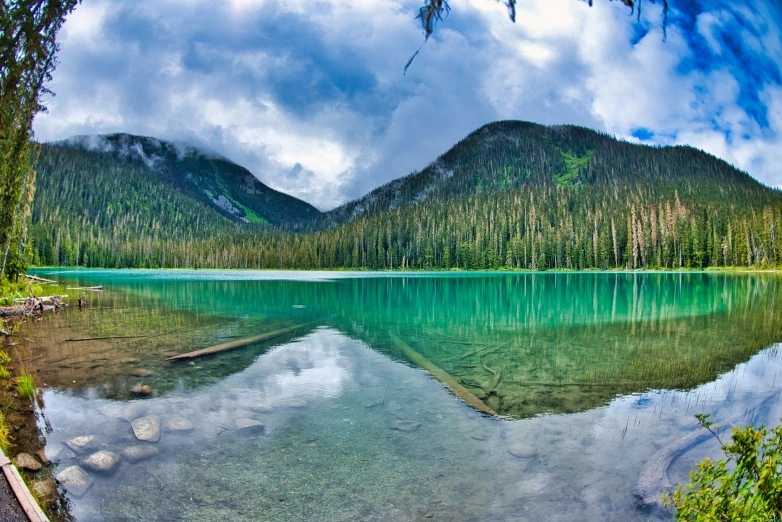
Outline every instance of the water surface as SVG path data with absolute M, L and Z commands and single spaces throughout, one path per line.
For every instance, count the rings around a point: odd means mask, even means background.
M 146 416 L 189 418 L 196 429 L 184 435 L 165 431 L 155 445 L 160 455 L 135 464 L 124 461 L 111 476 L 93 474 L 94 486 L 83 496 L 68 495 L 77 520 L 586 520 L 666 520 L 671 515 L 656 507 L 640 508 L 634 492 L 646 459 L 695 429 L 694 413 L 709 412 L 718 420 L 741 417 L 744 422 L 775 422 L 782 414 L 775 400 L 757 404 L 780 390 L 782 363 L 774 346 L 782 334 L 782 322 L 776 317 L 781 280 L 777 276 L 691 273 L 525 274 L 398 274 L 220 271 L 62 271 L 39 272 L 76 285 L 105 284 L 106 292 L 89 295 L 89 310 L 48 315 L 28 332 L 30 342 L 20 348 L 43 391 L 41 425 L 59 470 L 80 460 L 61 444 L 76 436 L 95 435 L 103 448 L 116 452 L 137 441 L 126 418 L 128 405 L 141 405 Z M 167 362 L 169 356 L 284 328 L 292 330 L 275 340 L 187 362 Z M 499 415 L 492 418 L 468 406 L 415 364 L 423 359 Z M 692 464 L 716 448 L 708 442 L 679 457 L 669 472 L 674 481 L 683 480 Z M 264 434 L 240 435 L 236 418 L 262 421 Z M 153 395 L 142 399 L 131 396 L 132 387 L 149 384 Z M 132 375 L 147 369 L 147 378 Z

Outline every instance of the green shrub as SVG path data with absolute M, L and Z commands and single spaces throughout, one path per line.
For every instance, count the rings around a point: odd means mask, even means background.
M 0 448 L 5 452 L 9 449 L 11 441 L 10 431 L 5 421 L 4 415 L 0 411 Z
M 10 356 L 5 351 L 1 350 L 0 351 L 0 364 L 6 364 L 11 361 L 10 360 Z
M 10 373 L 8 369 L 3 366 L 0 366 L 0 379 L 4 380 L 9 378 L 10 377 Z
M 663 504 L 676 508 L 676 519 L 680 521 L 736 521 L 761 522 L 782 520 L 782 424 L 769 431 L 764 425 L 758 428 L 750 426 L 742 428 L 734 427 L 729 442 L 721 445 L 725 456 L 722 460 L 713 461 L 708 458 L 698 464 L 696 470 L 690 473 L 691 483 L 686 486 L 680 484 L 676 491 L 663 497 Z M 722 442 L 716 432 L 716 428 L 706 415 L 697 415 L 700 424 Z
M 35 384 L 32 376 L 26 373 L 22 373 L 16 378 L 16 382 L 17 390 L 19 394 L 22 398 L 33 398 L 35 391 Z

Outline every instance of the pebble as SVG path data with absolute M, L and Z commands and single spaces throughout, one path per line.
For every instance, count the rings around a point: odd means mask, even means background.
M 80 467 L 76 465 L 72 465 L 55 476 L 56 480 L 62 484 L 68 492 L 75 496 L 79 497 L 83 495 L 89 490 L 93 483 L 92 478 Z
M 153 375 L 154 374 L 150 371 L 146 369 L 136 369 L 131 372 L 132 376 L 144 378 L 142 377 L 149 377 Z
M 397 420 L 393 422 L 391 429 L 404 432 L 411 432 L 417 430 L 421 425 L 420 423 L 413 421 Z
M 131 389 L 131 394 L 136 396 L 143 397 L 149 396 L 152 392 L 150 386 L 143 384 L 141 384 L 136 386 Z
M 125 359 L 121 359 L 117 362 L 121 363 L 125 363 L 127 364 L 131 363 L 135 363 L 139 362 L 139 359 L 133 358 L 123 358 Z
M 81 465 L 95 472 L 109 474 L 114 473 L 120 465 L 120 459 L 118 455 L 110 451 L 102 450 L 87 457 L 81 460 Z
M 191 433 L 194 429 L 194 425 L 189 420 L 182 417 L 174 417 L 164 421 L 164 429 L 166 432 L 170 432 L 182 434 Z
M 23 469 L 35 472 L 40 471 L 42 467 L 40 462 L 31 455 L 27 453 L 19 453 L 14 459 L 14 463 L 17 468 Z
M 159 451 L 156 447 L 149 445 L 134 445 L 123 448 L 120 452 L 120 456 L 129 462 L 134 464 L 153 457 L 159 455 Z
M 72 450 L 77 454 L 82 454 L 96 447 L 97 443 L 94 436 L 79 436 L 66 441 L 65 444 Z
M 253 419 L 245 418 L 240 418 L 235 421 L 237 434 L 241 435 L 245 435 L 258 434 L 263 433 L 265 428 L 263 423 Z
M 157 442 L 160 438 L 160 422 L 159 417 L 153 415 L 136 419 L 130 423 L 136 438 L 139 440 L 151 442 Z

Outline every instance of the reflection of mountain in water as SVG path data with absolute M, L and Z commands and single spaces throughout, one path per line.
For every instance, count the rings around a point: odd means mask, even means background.
M 37 328 L 39 342 L 44 348 L 39 371 L 51 384 L 62 387 L 90 386 L 106 397 L 123 398 L 138 380 L 128 374 L 140 364 L 155 373 L 147 380 L 158 392 L 213 383 L 244 369 L 267 347 L 256 346 L 201 359 L 194 367 L 164 363 L 165 354 L 185 352 L 234 339 L 314 320 L 353 336 L 400 361 L 407 361 L 394 340 L 396 336 L 505 416 L 523 417 L 548 412 L 575 412 L 601 405 L 616 395 L 656 388 L 689 388 L 708 381 L 781 338 L 782 323 L 773 312 L 779 299 L 779 280 L 776 276 L 696 274 L 495 274 L 394 277 L 338 278 L 332 281 L 186 280 L 187 271 L 177 273 L 178 280 L 148 279 L 81 272 L 80 282 L 100 282 L 122 292 L 106 293 L 88 314 L 51 318 Z M 64 342 L 63 336 L 78 334 L 87 336 L 145 335 L 138 342 L 93 344 Z M 281 376 L 308 370 L 298 358 L 282 364 Z M 340 371 L 337 367 L 317 370 L 325 374 Z M 300 346 L 304 353 L 321 348 Z M 293 335 L 277 340 L 286 343 Z

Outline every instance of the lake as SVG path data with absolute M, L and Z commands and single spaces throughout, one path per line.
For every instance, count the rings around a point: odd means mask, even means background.
M 695 413 L 710 413 L 716 422 L 775 423 L 782 417 L 779 341 L 782 336 L 782 279 L 772 274 L 674 273 L 392 273 L 213 271 L 38 270 L 33 273 L 77 286 L 105 285 L 104 293 L 89 293 L 85 312 L 74 306 L 25 326 L 24 340 L 15 350 L 40 387 L 38 424 L 55 474 L 80 463 L 92 482 L 87 491 L 68 491 L 69 511 L 79 521 L 166 520 L 479 520 L 624 521 L 671 520 L 671 512 L 639 501 L 638 484 L 652 456 L 675 446 L 696 429 Z M 674 484 L 686 479 L 689 470 L 706 455 L 719 456 L 718 445 L 710 439 L 679 450 L 663 473 Z M 207 356 L 171 362 L 168 357 L 273 332 L 275 337 Z M 81 461 L 100 450 L 123 455 L 117 468 L 101 474 Z M 141 398 L 132 390 L 146 384 L 151 394 Z

